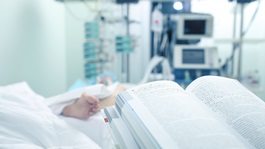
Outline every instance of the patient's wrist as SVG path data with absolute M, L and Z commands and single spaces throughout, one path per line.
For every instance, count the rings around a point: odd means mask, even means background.
M 74 101 L 72 104 L 71 102 L 71 104 L 66 106 L 66 107 L 63 108 L 61 115 L 68 117 L 72 117 L 71 113 L 73 113 L 72 110 L 73 112 L 73 107 L 75 103 Z

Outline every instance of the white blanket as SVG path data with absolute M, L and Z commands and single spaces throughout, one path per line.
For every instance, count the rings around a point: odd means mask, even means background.
M 84 134 L 79 131 L 71 126 L 54 114 L 51 110 L 45 103 L 45 99 L 33 92 L 27 84 L 24 82 L 4 87 L 0 87 L 0 148 L 31 149 L 37 149 L 41 148 L 48 149 L 65 149 L 63 148 L 72 149 L 80 149 L 87 148 L 96 149 L 101 147 L 97 144 Z

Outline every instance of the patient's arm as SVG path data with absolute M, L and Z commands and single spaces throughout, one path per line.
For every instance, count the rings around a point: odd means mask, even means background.
M 116 98 L 118 94 L 119 93 L 125 90 L 126 88 L 125 86 L 118 84 L 114 92 L 109 96 L 104 99 L 101 99 L 100 103 L 98 99 L 85 93 L 82 94 L 80 98 L 79 98 L 73 103 L 69 105 L 64 108 L 62 113 L 63 115 L 68 117 L 72 117 L 85 120 L 86 119 L 87 119 L 96 112 L 108 106 L 111 106 L 115 104 Z

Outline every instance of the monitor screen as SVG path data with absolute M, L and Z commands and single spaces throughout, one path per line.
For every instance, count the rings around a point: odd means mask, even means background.
M 176 39 L 179 40 L 196 40 L 207 37 L 212 37 L 213 29 L 213 22 L 214 24 L 213 16 L 209 14 L 205 14 L 189 13 L 183 14 L 185 13 L 176 15 L 176 22 L 177 20 L 176 26 L 177 24 L 176 31 Z
M 185 64 L 204 64 L 205 62 L 205 53 L 204 49 L 183 49 L 182 54 L 182 63 Z
M 206 34 L 206 20 L 202 19 L 198 20 L 188 20 L 188 19 L 184 21 L 184 34 L 187 35 L 202 35 Z

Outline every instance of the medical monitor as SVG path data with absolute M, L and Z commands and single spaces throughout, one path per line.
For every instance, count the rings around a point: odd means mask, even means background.
M 186 46 L 179 45 L 175 45 L 174 50 L 173 64 L 174 68 L 193 69 L 214 69 L 219 68 L 218 61 L 218 57 L 217 48 L 215 47 L 203 47 L 191 45 L 184 45 Z
M 188 13 L 187 13 L 180 14 L 176 15 L 177 26 L 176 31 L 176 38 L 179 39 L 192 39 L 190 40 L 196 39 L 200 39 L 206 37 L 212 37 L 213 29 L 213 16 L 208 14 L 202 14 Z

